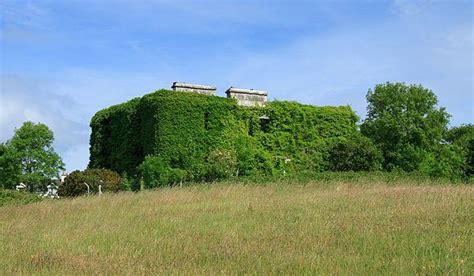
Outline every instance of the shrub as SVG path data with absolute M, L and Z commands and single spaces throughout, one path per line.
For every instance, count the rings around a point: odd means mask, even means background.
M 474 125 L 470 124 L 462 125 L 458 127 L 451 128 L 446 134 L 445 140 L 449 143 L 456 146 L 460 148 L 462 152 L 465 157 L 464 174 L 466 178 L 473 177 L 474 175 Z
M 463 178 L 464 174 L 465 157 L 461 147 L 456 145 L 440 145 L 436 151 L 428 156 L 422 163 L 420 167 L 420 171 L 430 176 L 435 177 L 441 177 L 448 178 L 454 180 L 458 180 Z
M 87 193 L 87 187 L 84 183 L 88 184 L 90 189 L 90 193 L 98 193 L 99 185 L 102 185 L 102 192 L 117 192 L 121 189 L 121 185 L 122 181 L 120 175 L 117 173 L 107 169 L 87 169 L 83 171 L 75 171 L 66 177 L 64 182 L 59 188 L 58 192 L 60 196 L 79 196 Z
M 139 173 L 142 178 L 144 182 L 144 188 L 154 188 L 163 186 L 167 186 L 175 184 L 180 183 L 185 180 L 187 174 L 185 170 L 175 168 L 171 168 L 160 156 L 147 156 L 143 162 L 138 168 Z
M 120 189 L 124 191 L 130 191 L 132 190 L 133 182 L 131 179 L 129 179 L 126 172 L 123 172 L 121 176 L 121 180 Z
M 274 174 L 274 168 L 272 160 L 272 157 L 268 151 L 264 150 L 263 146 L 259 144 L 256 138 L 250 136 L 246 136 L 242 135 L 236 139 L 235 144 L 236 151 L 237 157 L 237 175 L 240 176 L 265 175 L 266 176 Z
M 224 179 L 232 176 L 236 174 L 237 168 L 237 158 L 235 150 L 215 149 L 209 155 L 207 159 L 208 164 L 207 179 L 209 180 Z
M 8 189 L 0 189 L 0 207 L 8 205 L 20 205 L 27 204 L 40 201 L 43 200 L 41 199 L 43 198 L 36 194 L 25 192 L 27 191 L 19 191 Z
M 375 146 L 370 139 L 357 133 L 347 138 L 339 138 L 331 146 L 329 154 L 329 169 L 332 171 L 371 171 L 381 169 L 382 158 L 382 154 Z

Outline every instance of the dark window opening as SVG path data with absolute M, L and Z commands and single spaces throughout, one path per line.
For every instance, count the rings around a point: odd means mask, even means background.
M 204 126 L 207 131 L 209 128 L 209 112 L 205 112 L 204 115 Z
M 265 132 L 265 133 L 270 131 L 270 118 L 268 116 L 264 115 L 264 116 L 259 117 L 260 121 L 260 127 L 261 131 Z

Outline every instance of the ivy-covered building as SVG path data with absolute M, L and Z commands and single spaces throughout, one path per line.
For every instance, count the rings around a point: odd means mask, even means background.
M 243 104 L 237 95 L 229 93 L 229 98 L 213 96 L 206 93 L 181 93 L 174 90 L 160 90 L 115 106 L 100 111 L 91 119 L 90 158 L 89 168 L 107 168 L 120 173 L 125 172 L 129 175 L 136 175 L 138 167 L 148 155 L 157 156 L 170 167 L 186 171 L 186 177 L 190 180 L 202 180 L 233 175 L 271 175 L 305 171 L 320 171 L 325 169 L 328 145 L 335 139 L 342 137 L 348 137 L 356 131 L 357 116 L 349 106 L 329 106 L 319 107 L 284 101 L 276 101 L 266 102 L 267 94 L 255 90 L 255 95 L 246 93 L 266 103 L 254 105 Z M 209 92 L 213 87 L 196 87 Z

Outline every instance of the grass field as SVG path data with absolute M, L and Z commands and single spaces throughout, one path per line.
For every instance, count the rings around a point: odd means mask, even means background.
M 132 274 L 167 273 L 206 274 L 226 273 L 295 274 L 305 273 L 332 274 L 473 274 L 474 230 L 474 187 L 467 185 L 413 185 L 405 183 L 359 183 L 341 182 L 329 183 L 311 182 L 306 184 L 243 185 L 238 183 L 230 183 L 165 189 L 135 193 L 127 193 L 95 197 L 44 201 L 22 206 L 8 206 L 0 208 L 0 274 L 23 273 L 48 274 L 81 274 L 85 273 Z

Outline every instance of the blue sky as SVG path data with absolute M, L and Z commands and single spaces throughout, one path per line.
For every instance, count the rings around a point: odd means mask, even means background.
M 103 108 L 161 88 L 169 88 L 173 80 L 216 85 L 220 96 L 230 86 L 269 90 L 270 99 L 292 100 L 315 105 L 351 105 L 360 117 L 364 118 L 366 107 L 365 96 L 368 89 L 387 81 L 421 84 L 437 93 L 440 106 L 445 106 L 452 116 L 451 126 L 474 122 L 473 47 L 473 1 L 396 0 L 272 1 L 247 0 L 235 1 L 218 0 L 188 1 L 181 0 L 67 1 L 16 1 L 0 0 L 0 141 L 5 141 L 11 137 L 15 128 L 27 120 L 46 123 L 55 133 L 55 147 L 65 161 L 68 170 L 84 169 L 88 163 L 89 122 L 94 113 Z

